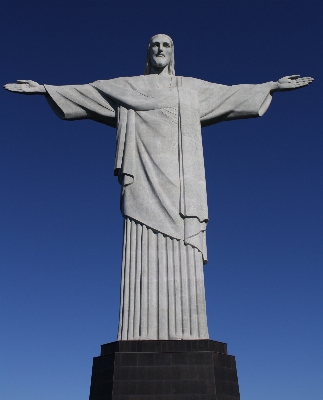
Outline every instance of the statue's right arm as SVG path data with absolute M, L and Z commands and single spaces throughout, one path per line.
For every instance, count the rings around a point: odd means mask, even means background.
M 110 126 L 115 127 L 117 123 L 116 113 L 117 105 L 112 99 L 103 96 L 95 87 L 90 84 L 80 85 L 65 85 L 61 86 L 41 85 L 36 82 L 29 80 L 18 80 L 17 83 L 3 85 L 5 89 L 12 92 L 33 95 L 38 94 L 45 95 L 49 104 L 58 117 L 65 120 L 91 119 L 105 124 Z
M 5 89 L 12 92 L 31 95 L 39 94 L 44 95 L 47 93 L 45 88 L 43 85 L 39 85 L 37 82 L 30 80 L 17 80 L 17 83 L 9 83 L 5 85 L 4 86 Z

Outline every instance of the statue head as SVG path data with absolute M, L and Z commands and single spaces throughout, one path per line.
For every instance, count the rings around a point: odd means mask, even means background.
M 147 75 L 151 74 L 152 68 L 168 68 L 168 75 L 175 75 L 175 71 L 174 67 L 175 63 L 174 58 L 174 45 L 172 39 L 168 35 L 164 34 L 157 34 L 152 37 L 149 42 L 147 52 L 145 71 L 144 74 Z

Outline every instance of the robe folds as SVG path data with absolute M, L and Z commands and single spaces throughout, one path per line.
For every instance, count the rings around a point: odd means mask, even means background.
M 261 116 L 269 106 L 271 99 L 270 91 L 272 82 L 256 85 L 242 85 L 228 86 L 211 83 L 192 78 L 173 77 L 168 88 L 155 88 L 150 83 L 154 76 L 139 76 L 101 81 L 86 85 L 52 86 L 45 84 L 50 104 L 61 118 L 71 120 L 89 118 L 117 127 L 117 144 L 115 164 L 115 172 L 119 177 L 122 187 L 121 210 L 123 214 L 173 238 L 180 239 L 201 251 L 205 263 L 207 259 L 206 252 L 205 232 L 208 216 L 204 167 L 201 133 L 201 127 L 228 120 Z
M 208 214 L 201 127 L 228 120 L 262 116 L 271 102 L 272 82 L 255 85 L 239 85 L 229 86 L 211 83 L 193 78 L 170 76 L 161 80 L 155 75 L 149 75 L 96 81 L 90 84 L 61 86 L 45 85 L 48 102 L 59 117 L 67 120 L 92 119 L 117 128 L 114 172 L 122 186 L 121 199 L 121 211 L 126 220 L 125 227 L 122 287 L 119 332 L 119 340 L 144 339 L 160 339 L 207 338 L 204 285 L 201 289 L 200 281 L 207 258 L 205 233 L 208 220 Z M 192 256 L 196 263 L 193 276 L 200 277 L 192 283 L 187 306 L 183 299 L 173 313 L 182 315 L 182 322 L 174 329 L 174 323 L 169 323 L 166 333 L 158 322 L 149 321 L 149 304 L 153 304 L 154 293 L 148 290 L 144 306 L 142 287 L 143 276 L 135 277 L 139 270 L 143 273 L 143 266 L 138 267 L 138 261 L 125 261 L 133 240 L 137 243 L 139 230 L 150 237 L 152 242 L 164 243 L 160 235 L 173 241 L 172 246 L 164 244 L 156 247 L 159 269 L 164 271 L 174 267 L 164 262 L 166 246 L 172 247 L 172 252 L 186 255 L 181 258 L 187 265 L 187 245 L 193 250 Z M 169 290 L 164 293 L 162 287 L 158 288 L 159 299 L 164 298 L 167 304 L 157 302 L 155 311 L 158 315 L 166 307 L 169 313 L 165 317 L 168 322 L 172 318 L 169 310 L 176 300 Z M 179 259 L 178 277 L 158 274 L 152 280 L 164 279 L 159 284 L 169 288 L 170 281 L 183 280 L 181 273 L 188 277 L 190 267 L 183 271 Z M 131 297 L 132 290 L 141 292 L 136 311 L 133 307 L 135 297 Z M 147 322 L 151 330 L 146 329 Z M 134 280 L 128 281 L 132 275 Z

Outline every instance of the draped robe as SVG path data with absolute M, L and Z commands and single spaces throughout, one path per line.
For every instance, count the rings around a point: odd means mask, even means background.
M 243 85 L 225 86 L 185 77 L 147 75 L 104 80 L 84 85 L 53 86 L 45 85 L 48 102 L 59 117 L 67 120 L 92 119 L 117 128 L 115 165 L 114 172 L 122 186 L 121 199 L 121 211 L 125 219 L 122 269 L 121 298 L 118 340 L 208 339 L 204 287 L 203 266 L 207 261 L 205 234 L 208 216 L 201 127 L 228 120 L 261 116 L 267 109 L 271 101 L 272 82 L 255 85 Z

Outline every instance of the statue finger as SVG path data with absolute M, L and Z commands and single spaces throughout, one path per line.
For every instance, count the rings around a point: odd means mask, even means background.
M 295 81 L 298 85 L 299 84 L 307 81 L 302 78 L 300 78 Z
M 297 82 L 296 80 L 296 86 L 298 87 L 303 86 L 307 84 L 306 82 L 302 80 L 298 80 Z
M 298 82 L 296 87 L 299 88 L 306 86 L 308 86 L 311 82 L 305 80 L 303 81 Z
M 307 78 L 303 78 L 307 81 L 305 82 L 308 82 L 309 85 L 311 83 L 315 80 L 309 76 L 305 77 Z
M 21 86 L 22 85 L 12 84 L 7 84 L 4 86 L 6 90 L 16 92 L 20 92 L 22 91 Z
M 308 85 L 308 84 L 312 83 L 313 79 L 314 78 L 308 77 L 304 77 L 297 79 L 297 82 L 304 85 Z
M 307 77 L 305 77 L 301 79 L 301 82 L 303 82 L 307 84 L 311 83 L 313 80 L 314 79 Z

